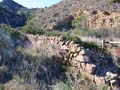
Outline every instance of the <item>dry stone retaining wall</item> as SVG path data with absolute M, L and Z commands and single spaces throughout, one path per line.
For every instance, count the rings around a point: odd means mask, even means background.
M 79 45 L 80 44 L 76 44 L 72 41 L 66 41 L 62 38 L 64 37 L 55 37 L 39 36 L 27 35 L 27 36 L 32 43 L 35 39 L 35 42 L 38 42 L 38 46 L 40 42 L 45 43 L 50 43 L 48 44 L 52 43 L 56 45 L 58 45 L 58 47 L 60 50 L 60 55 L 64 58 L 64 62 L 66 62 L 71 68 L 71 73 L 74 75 L 82 74 L 83 75 L 89 79 L 94 82 L 98 85 L 102 85 L 106 84 L 112 88 L 114 90 L 119 90 L 120 88 L 120 77 L 118 73 L 118 69 L 112 64 L 113 63 L 107 60 L 98 59 L 95 53 L 89 50 L 90 49 L 85 49 L 84 47 Z

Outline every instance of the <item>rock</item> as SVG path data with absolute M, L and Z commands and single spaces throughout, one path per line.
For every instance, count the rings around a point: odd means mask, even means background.
M 90 74 L 94 73 L 96 69 L 96 65 L 92 64 L 86 64 L 86 69 L 85 67 L 86 72 Z
M 63 35 L 62 37 L 61 35 L 58 39 L 58 41 L 63 41 L 64 39 Z
M 73 55 L 74 54 L 70 54 L 70 58 L 72 59 Z
M 60 46 L 65 45 L 65 42 L 63 41 L 59 41 L 59 43 L 58 43 Z
M 78 61 L 82 63 L 86 63 L 90 62 L 90 58 L 86 55 L 84 55 L 84 56 L 79 54 L 76 58 L 77 60 Z
M 76 51 L 76 52 L 80 52 L 81 48 L 79 46 Z
M 80 52 L 81 55 L 85 55 L 86 53 L 85 49 L 82 49 Z
M 74 44 L 74 42 L 72 40 L 69 44 L 70 46 Z
M 63 45 L 63 47 L 62 45 L 60 49 L 64 50 L 68 50 L 68 47 L 65 45 Z
M 115 90 L 120 90 L 120 82 L 119 82 L 116 80 L 111 80 L 110 83 L 112 89 Z
M 73 54 L 73 56 L 75 57 L 79 54 L 77 53 Z
M 77 52 L 77 46 L 73 45 L 72 47 L 71 45 L 70 52 L 74 53 Z
M 68 46 L 70 42 L 71 41 L 66 41 L 65 45 L 67 45 Z
M 101 77 L 95 75 L 95 83 L 99 86 L 100 85 L 104 85 L 105 84 L 105 80 L 104 77 L 101 76 Z
M 72 60 L 71 63 L 72 66 L 77 67 L 78 66 L 78 62 L 76 60 Z
M 80 63 L 80 64 L 82 68 L 81 68 L 84 72 L 85 70 L 85 66 L 86 68 L 85 63 Z
M 117 77 L 118 75 L 111 72 L 107 72 L 106 75 L 105 80 L 108 81 L 113 79 Z

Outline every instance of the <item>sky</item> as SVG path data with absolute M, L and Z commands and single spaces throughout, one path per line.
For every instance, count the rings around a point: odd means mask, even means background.
M 57 3 L 63 0 L 13 0 L 20 4 L 26 7 L 31 8 L 35 8 L 40 7 L 38 8 L 43 8 L 47 6 L 47 7 Z M 3 0 L 0 0 L 1 1 Z

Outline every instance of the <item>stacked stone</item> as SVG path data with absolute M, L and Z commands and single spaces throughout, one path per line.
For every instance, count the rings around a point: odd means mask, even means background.
M 86 49 L 78 44 L 76 44 L 72 41 L 65 41 L 63 37 L 62 36 L 60 37 L 56 37 L 52 36 L 54 37 L 41 36 L 37 36 L 37 42 L 40 42 L 38 41 L 45 43 L 52 43 L 59 46 L 60 50 L 60 54 L 64 59 L 63 61 L 69 64 L 71 68 L 71 73 L 74 75 L 82 74 L 83 75 L 89 79 L 90 80 L 94 82 L 98 85 L 102 85 L 106 84 L 112 88 L 114 90 L 119 90 L 120 88 L 120 83 L 119 85 L 120 81 L 120 78 L 117 72 L 117 69 L 114 69 L 114 67 L 115 66 L 111 67 L 110 69 L 109 64 L 110 63 L 106 60 L 101 60 L 95 56 L 96 54 L 88 49 Z M 110 70 L 112 69 L 111 68 L 113 69 L 114 73 Z M 101 70 L 104 69 L 106 70 Z M 103 72 L 104 71 L 106 72 Z

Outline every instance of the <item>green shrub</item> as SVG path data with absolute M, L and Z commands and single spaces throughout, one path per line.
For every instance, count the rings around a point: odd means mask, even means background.
M 27 24 L 22 28 L 22 32 L 32 34 L 36 34 L 34 35 L 38 34 L 40 35 L 44 34 L 44 30 L 40 30 L 36 29 L 32 23 L 31 22 L 27 22 Z
M 100 90 L 111 90 L 110 87 L 109 87 L 106 85 L 101 85 L 97 88 Z
M 81 36 L 83 32 L 81 31 L 83 30 L 75 29 L 71 31 L 71 34 L 76 37 L 80 37 L 80 34 Z
M 72 21 L 72 27 L 78 29 L 87 29 L 86 24 L 87 16 L 83 14 L 83 15 L 80 16 Z
M 0 90 L 5 90 L 5 89 L 3 84 L 0 84 Z
M 78 37 L 71 34 L 72 33 L 67 33 L 65 34 L 64 35 L 64 39 L 67 40 L 74 41 L 76 43 L 80 43 L 81 41 L 79 37 L 78 39 Z
M 109 0 L 110 3 L 113 3 L 120 2 L 120 0 Z
M 57 84 L 53 86 L 53 90 L 73 90 L 73 89 L 64 83 L 62 82 L 61 82 L 57 83 Z
M 45 31 L 44 35 L 45 34 L 47 36 L 60 36 L 61 34 L 61 32 L 57 31 Z
M 6 32 L 9 36 L 14 36 L 12 35 L 19 36 L 20 33 L 15 29 L 9 26 L 4 24 L 0 24 L 0 29 Z
M 83 21 L 85 21 L 86 17 L 85 15 L 82 15 L 80 16 L 74 20 L 73 19 L 72 26 L 75 27 L 79 26 L 82 22 Z
M 91 30 L 93 31 L 88 31 L 87 30 L 86 35 L 90 36 L 101 37 L 102 35 L 102 30 L 101 32 L 98 30 Z

